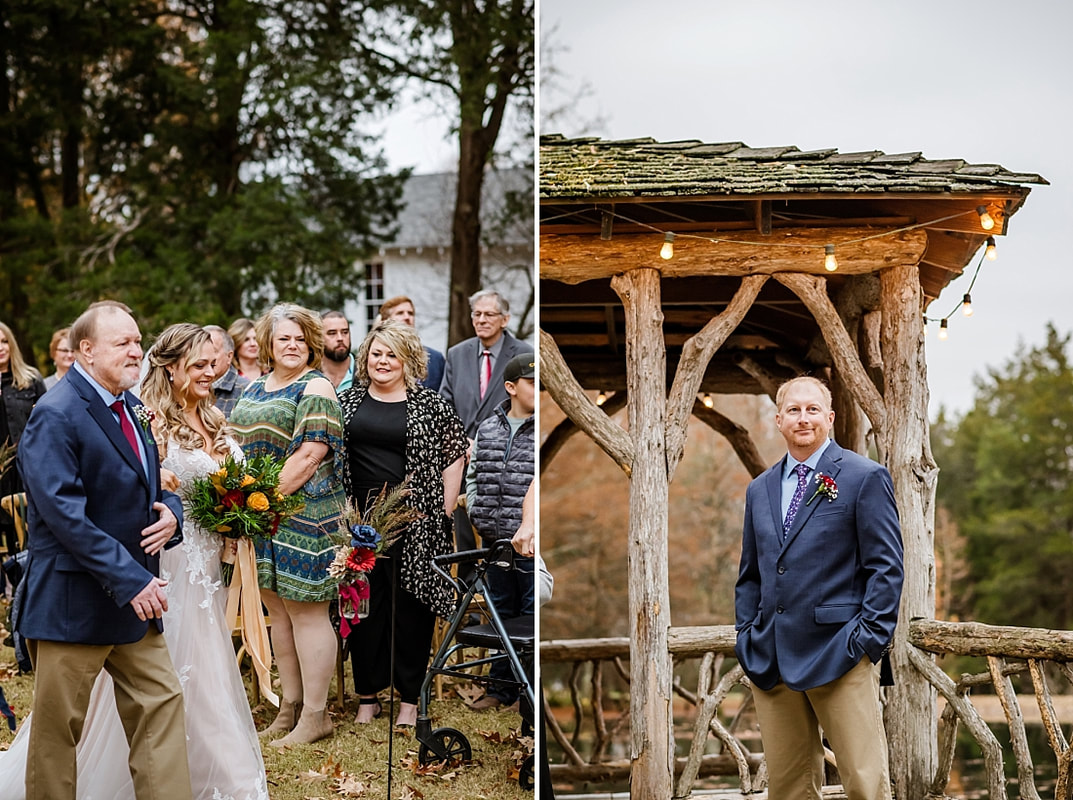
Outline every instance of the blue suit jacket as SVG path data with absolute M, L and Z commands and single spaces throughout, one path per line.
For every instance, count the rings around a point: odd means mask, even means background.
M 144 471 L 110 409 L 82 376 L 73 370 L 35 405 L 17 452 L 28 498 L 28 563 L 24 577 L 26 589 L 16 627 L 28 639 L 91 644 L 123 644 L 141 640 L 151 623 L 139 620 L 129 603 L 159 572 L 159 556 L 149 556 L 140 548 L 141 531 L 159 518 L 152 502 L 164 501 L 182 523 L 182 506 L 178 495 L 161 491 L 158 450 L 135 421 L 134 428 L 145 444 L 150 469 Z M 124 395 L 129 408 L 141 404 L 129 391 Z M 178 531 L 167 546 L 182 540 Z M 151 624 L 162 630 L 160 619 Z
M 865 656 L 877 664 L 891 642 L 898 614 L 903 574 L 901 534 L 890 475 L 883 466 L 831 443 L 819 460 L 816 471 L 836 480 L 838 498 L 830 502 L 822 495 L 801 506 L 784 543 L 782 539 L 781 478 L 785 458 L 752 481 L 747 491 L 740 572 L 735 591 L 737 641 L 736 654 L 747 675 L 760 689 L 771 689 L 781 680 L 791 689 L 802 691 L 829 683 L 852 669 Z M 810 480 L 805 496 L 807 502 L 815 490 L 816 480 Z

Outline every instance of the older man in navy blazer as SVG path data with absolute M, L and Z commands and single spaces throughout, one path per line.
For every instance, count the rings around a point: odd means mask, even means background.
M 778 390 L 776 423 L 788 446 L 788 455 L 750 484 L 747 492 L 740 571 L 735 594 L 737 640 L 736 653 L 751 682 L 769 771 L 769 796 L 774 800 L 820 800 L 823 771 L 821 727 L 837 758 L 840 775 L 849 800 L 889 800 L 891 793 L 877 666 L 889 649 L 897 619 L 903 575 L 901 534 L 890 475 L 881 465 L 838 446 L 828 438 L 834 418 L 829 389 L 817 379 L 805 377 L 788 381 Z
M 116 703 L 130 746 L 130 766 L 137 798 L 188 800 L 191 796 L 181 689 L 162 634 L 162 614 L 168 603 L 159 574 L 159 550 L 179 542 L 182 507 L 178 496 L 161 490 L 158 449 L 138 417 L 139 400 L 127 391 L 138 380 L 142 353 L 138 325 L 124 305 L 109 302 L 94 304 L 71 327 L 70 338 L 78 357 L 67 378 L 35 405 L 17 453 L 28 496 L 29 550 L 25 594 L 16 625 L 27 641 L 35 671 L 35 692 L 26 776 L 27 800 L 57 800 L 76 797 L 76 747 L 82 733 L 92 686 L 102 668 L 113 677 Z

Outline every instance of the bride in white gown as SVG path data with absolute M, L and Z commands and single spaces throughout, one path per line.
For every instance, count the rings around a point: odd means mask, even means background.
M 183 544 L 161 553 L 161 577 L 167 580 L 168 609 L 164 615 L 164 635 L 183 690 L 189 764 L 195 800 L 268 800 L 267 784 L 260 748 L 225 615 L 226 593 L 220 574 L 221 537 L 205 532 L 188 518 L 183 523 Z M 142 385 L 142 401 L 159 413 L 153 431 L 165 454 L 162 466 L 176 474 L 182 487 L 215 469 L 228 453 L 240 459 L 243 452 L 224 432 L 223 414 L 211 406 L 214 351 L 209 335 L 196 325 L 180 324 L 165 329 L 149 353 L 150 368 Z M 103 671 L 96 680 L 78 752 L 78 800 L 134 800 L 134 791 L 127 764 L 129 749 L 115 705 L 111 678 Z M 26 718 L 8 751 L 0 754 L 0 800 L 23 800 L 25 766 L 32 715 Z

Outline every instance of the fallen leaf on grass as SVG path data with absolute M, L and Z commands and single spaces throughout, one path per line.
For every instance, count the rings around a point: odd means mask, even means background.
M 400 800 L 423 800 L 424 794 L 414 787 L 407 785 L 405 785 L 400 796 Z
M 315 770 L 309 770 L 299 774 L 295 777 L 300 784 L 305 784 L 327 780 L 327 775 Z
M 338 795 L 345 797 L 360 797 L 366 793 L 367 785 L 352 774 L 338 780 L 335 790 Z
M 485 690 L 480 686 L 473 684 L 467 684 L 463 685 L 459 685 L 454 688 L 456 694 L 465 702 L 470 704 L 484 696 Z

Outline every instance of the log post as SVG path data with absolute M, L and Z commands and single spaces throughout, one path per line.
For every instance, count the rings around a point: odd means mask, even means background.
M 902 532 L 905 571 L 899 618 L 892 654 L 895 682 L 885 718 L 891 753 L 891 768 L 898 798 L 924 797 L 938 762 L 936 692 L 927 679 L 910 663 L 908 633 L 910 620 L 916 617 L 935 617 L 934 513 L 935 488 L 938 469 L 931 455 L 927 414 L 928 396 L 924 343 L 922 292 L 916 264 L 891 267 L 881 273 L 882 347 L 884 379 L 885 424 L 881 434 L 885 463 L 892 477 Z
M 672 796 L 674 768 L 673 726 L 671 717 L 673 664 L 667 647 L 670 618 L 668 575 L 668 473 L 665 441 L 667 388 L 659 271 L 641 267 L 613 277 L 611 285 L 623 303 L 625 314 L 629 436 L 632 440 L 634 454 L 629 493 L 628 562 L 628 587 L 630 630 L 630 696 L 632 745 L 631 799 L 638 800 L 666 800 Z

